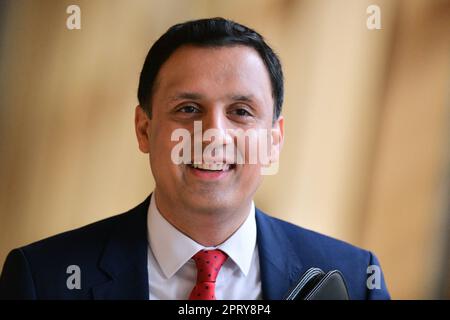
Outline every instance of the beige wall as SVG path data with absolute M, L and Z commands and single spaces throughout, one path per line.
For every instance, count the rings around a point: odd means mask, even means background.
M 374 251 L 380 258 L 393 298 L 431 298 L 437 296 L 442 286 L 448 240 L 448 185 L 450 118 L 449 104 L 450 54 L 450 0 L 340 0 L 278 1 L 262 0 L 240 1 L 96 1 L 6 1 L 0 48 L 0 264 L 10 249 L 124 211 L 138 203 L 152 190 L 153 182 L 146 157 L 138 151 L 133 128 L 133 116 L 139 72 L 149 47 L 166 29 L 175 23 L 200 17 L 223 16 L 251 26 L 264 35 L 282 58 L 286 79 L 286 95 L 283 113 L 286 119 L 286 138 L 279 175 L 267 177 L 255 199 L 258 206 L 274 215 L 301 225 L 345 240 Z M 82 14 L 82 30 L 68 31 L 65 26 L 66 8 L 70 4 L 79 4 Z M 366 27 L 366 9 L 369 4 L 379 4 L 382 14 L 382 30 L 369 31 Z

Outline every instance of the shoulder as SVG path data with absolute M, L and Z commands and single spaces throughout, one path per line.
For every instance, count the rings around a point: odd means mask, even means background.
M 316 267 L 320 268 L 326 272 L 332 270 L 338 270 L 343 274 L 351 293 L 352 298 L 357 299 L 375 298 L 388 299 L 389 295 L 386 288 L 383 275 L 377 258 L 372 252 L 343 241 L 293 224 L 268 215 L 257 209 L 257 220 L 260 226 L 262 232 L 266 232 L 275 235 L 273 238 L 274 242 L 288 244 L 292 252 L 304 265 L 304 269 L 312 267 Z M 378 267 L 380 271 L 380 284 L 381 290 L 375 291 L 367 291 L 367 281 L 374 266 Z
M 313 251 L 315 256 L 339 256 L 344 258 L 350 255 L 354 258 L 358 258 L 368 262 L 370 252 L 360 248 L 344 241 L 298 226 L 294 224 L 271 216 L 259 210 L 258 212 L 259 221 L 264 221 L 265 224 L 275 232 L 283 234 L 293 246 L 295 248 L 301 248 L 304 254 Z
M 19 248 L 27 257 L 32 258 L 37 255 L 42 259 L 53 257 L 53 259 L 57 258 L 58 253 L 70 252 L 73 256 L 74 253 L 86 254 L 89 252 L 101 250 L 111 234 L 118 228 L 126 228 L 137 215 L 132 210 L 92 223 L 82 227 L 64 232 L 35 242 Z
M 0 278 L 0 298 L 30 299 L 37 298 L 73 298 L 73 292 L 67 290 L 66 283 L 67 274 L 74 265 L 83 272 L 83 285 L 88 284 L 102 283 L 108 279 L 104 272 L 99 268 L 102 257 L 108 244 L 115 241 L 119 249 L 134 241 L 137 237 L 145 239 L 147 200 L 134 208 L 124 213 L 107 218 L 100 221 L 41 240 L 13 250 L 7 256 Z M 80 297 L 89 298 L 89 292 L 80 291 Z

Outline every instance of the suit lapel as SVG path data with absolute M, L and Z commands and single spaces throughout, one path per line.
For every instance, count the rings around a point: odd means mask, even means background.
M 294 250 L 285 232 L 278 223 L 258 209 L 256 209 L 257 233 L 258 248 L 260 263 L 262 288 L 263 294 L 263 299 L 274 300 L 279 300 L 284 298 L 288 290 L 292 287 L 303 271 L 303 266 L 297 254 L 298 250 Z
M 109 276 L 110 280 L 95 286 L 93 290 L 93 299 L 140 299 L 147 300 L 149 296 L 147 261 L 148 246 L 147 233 L 147 212 L 150 200 L 151 194 L 145 201 L 125 214 L 121 223 L 112 230 L 98 267 Z M 258 209 L 256 209 L 257 234 L 258 248 L 260 263 L 263 299 L 276 300 L 283 298 L 304 270 L 303 266 L 292 245 L 284 231 L 278 223 Z
M 148 299 L 149 295 L 147 263 L 148 244 L 147 237 L 147 212 L 150 199 L 150 195 L 145 201 L 124 215 L 121 221 L 110 231 L 111 235 L 105 247 L 105 249 L 99 264 L 100 269 L 106 273 L 110 278 L 110 280 L 94 287 L 93 292 L 94 299 Z

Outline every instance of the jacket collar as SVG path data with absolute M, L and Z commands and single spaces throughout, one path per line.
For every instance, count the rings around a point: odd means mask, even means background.
M 294 248 L 285 231 L 281 227 L 280 221 L 276 224 L 274 218 L 270 217 L 257 208 L 256 210 L 257 232 L 257 236 L 260 264 L 262 289 L 263 293 L 263 299 L 270 300 L 279 300 L 284 299 L 288 291 L 295 283 L 304 270 L 303 265 L 296 253 L 298 249 Z
M 109 276 L 110 280 L 94 287 L 93 292 L 94 299 L 148 299 L 149 295 L 147 263 L 148 242 L 147 237 L 147 226 L 146 219 L 150 196 L 139 205 L 123 215 L 123 219 L 110 230 L 110 237 L 107 243 L 99 264 L 99 268 Z
M 147 300 L 149 296 L 147 260 L 148 247 L 147 230 L 147 215 L 151 194 L 146 200 L 128 212 L 121 221 L 120 225 L 115 226 L 110 232 L 111 234 L 99 263 L 99 268 L 109 276 L 110 280 L 93 288 L 93 299 L 140 299 Z M 274 223 L 273 219 L 256 208 L 257 240 L 260 264 L 263 299 L 274 300 L 283 299 L 289 290 L 304 270 L 300 259 L 295 252 L 297 252 L 279 223 Z

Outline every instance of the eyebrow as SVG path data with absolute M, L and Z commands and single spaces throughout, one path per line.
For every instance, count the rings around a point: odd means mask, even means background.
M 170 101 L 176 101 L 185 99 L 192 100 L 200 100 L 205 98 L 205 96 L 199 93 L 193 92 L 180 92 L 169 98 Z M 230 94 L 232 95 L 227 95 L 227 98 L 236 101 L 253 102 L 254 98 L 252 94 L 245 95 L 247 94 Z
M 231 95 L 230 97 L 231 99 L 236 101 L 251 102 L 255 99 L 254 98 L 252 94 L 246 95 L 240 94 L 236 94 L 238 95 Z
M 201 94 L 193 92 L 180 92 L 169 98 L 170 101 L 174 101 L 186 99 L 193 100 L 200 100 L 204 98 L 205 97 Z

